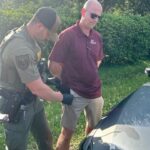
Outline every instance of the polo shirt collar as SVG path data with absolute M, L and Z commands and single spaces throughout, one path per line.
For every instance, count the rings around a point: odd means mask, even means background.
M 91 37 L 93 33 L 93 29 L 90 30 L 90 35 L 88 36 L 84 34 L 79 25 L 79 20 L 78 20 L 75 25 L 77 27 L 77 31 L 80 36 L 86 36 L 87 38 Z

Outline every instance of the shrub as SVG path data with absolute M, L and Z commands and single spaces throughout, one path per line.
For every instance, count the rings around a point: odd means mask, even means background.
M 19 27 L 21 24 L 25 23 L 28 18 L 29 20 L 30 14 L 23 11 L 18 11 L 20 12 L 13 10 L 1 10 L 0 13 L 0 34 L 1 32 L 0 36 L 0 40 L 2 40 L 2 39 L 7 32 L 13 28 Z
M 149 55 L 150 47 L 150 41 L 149 43 L 150 37 L 150 23 L 149 16 L 145 16 L 143 17 L 135 15 L 126 16 L 122 16 L 111 14 L 104 14 L 104 15 L 97 27 L 97 30 L 99 30 L 103 36 L 104 44 L 104 50 L 107 55 L 109 55 L 108 60 L 107 58 L 106 62 L 116 64 L 134 63 L 141 59 L 145 58 Z
M 102 18 L 98 24 L 96 28 L 102 34 L 104 43 L 104 53 L 110 56 L 103 62 L 107 63 L 116 64 L 135 63 L 142 59 L 150 56 L 150 21 L 150 16 L 149 15 L 145 16 L 133 15 L 120 15 L 116 14 L 104 13 L 103 17 Z M 36 5 L 34 7 L 32 3 L 31 5 L 23 6 L 17 9 L 18 10 L 10 9 L 4 9 L 0 10 L 0 39 L 1 41 L 5 33 L 9 30 L 16 27 L 21 25 L 29 20 L 32 15 L 34 11 L 40 6 Z M 60 15 L 62 22 L 59 32 L 62 30 L 75 23 L 78 18 L 79 20 L 80 14 L 79 10 L 74 9 L 78 7 L 76 6 L 72 7 L 74 8 L 73 10 L 68 8 L 68 6 L 64 6 L 63 8 L 57 8 L 57 10 Z M 52 46 L 52 44 L 47 44 L 49 45 L 43 48 L 47 50 L 45 51 L 45 55 L 48 55 Z

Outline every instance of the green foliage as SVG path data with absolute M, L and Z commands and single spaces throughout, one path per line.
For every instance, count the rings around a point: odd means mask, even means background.
M 36 8 L 32 2 L 31 2 L 25 5 L 20 5 L 19 7 L 14 9 L 14 6 L 10 3 L 9 5 L 3 6 L 5 8 L 1 9 L 0 10 L 0 42 L 4 36 L 8 31 L 12 29 L 20 26 L 28 21 L 31 17 L 34 12 L 37 8 L 37 5 Z
M 137 63 L 139 64 L 131 65 L 106 65 L 101 67 L 100 74 L 101 78 L 103 82 L 102 90 L 103 92 L 103 96 L 105 101 L 104 110 L 104 114 L 105 114 L 115 105 L 124 98 L 130 93 L 136 90 L 140 86 L 146 82 L 149 82 L 149 78 L 144 74 L 144 70 L 145 68 L 150 66 L 150 62 L 148 61 L 145 61 L 141 62 Z
M 109 55 L 109 58 L 107 58 L 106 62 L 114 64 L 115 64 L 136 63 L 137 61 L 142 59 L 148 56 L 149 55 L 150 41 L 149 43 L 150 37 L 150 22 L 149 17 L 148 15 L 143 17 L 136 15 L 124 15 L 108 14 L 104 14 L 101 21 L 100 20 L 100 24 L 98 24 L 97 28 L 101 33 L 103 37 L 104 43 L 104 50 L 107 55 Z
M 150 1 L 148 0 L 128 0 L 128 9 L 132 9 L 132 12 L 135 14 L 139 14 L 144 15 L 150 12 Z
M 61 26 L 60 31 L 68 27 L 76 22 L 76 19 L 77 21 L 80 17 L 80 12 L 82 5 L 81 1 L 80 3 L 74 3 L 70 2 L 70 3 L 66 1 L 67 5 L 63 5 L 63 8 L 62 6 L 58 7 L 57 8 L 58 14 L 60 15 L 61 19 Z
M 100 0 L 103 6 L 104 12 L 113 12 L 118 9 L 122 11 L 123 12 L 127 11 L 128 12 L 132 12 L 132 14 L 136 14 L 145 15 L 150 13 L 150 1 L 148 0 Z
M 114 13 L 104 13 L 100 22 L 97 26 L 97 30 L 101 32 L 104 40 L 104 48 L 105 54 L 109 55 L 109 57 L 103 61 L 107 63 L 116 64 L 135 63 L 140 60 L 146 57 L 150 57 L 150 19 L 150 15 L 141 16 L 139 15 L 131 15 L 131 13 L 127 12 L 120 14 L 120 9 L 114 11 Z M 57 11 L 61 17 L 62 23 L 60 27 L 59 32 L 73 24 L 80 18 L 80 11 L 82 6 L 83 1 L 77 3 L 77 0 L 68 1 L 66 0 L 58 0 L 52 4 L 53 0 L 47 1 L 49 0 L 37 0 L 37 2 L 35 5 L 34 1 L 28 0 L 17 0 L 13 1 L 9 0 L 0 5 L 1 9 L 0 10 L 0 42 L 4 36 L 7 32 L 7 31 L 19 26 L 27 22 L 31 17 L 34 12 L 41 6 L 45 6 L 52 5 L 53 7 L 57 7 Z M 46 58 L 49 53 L 53 43 L 48 43 L 48 46 L 42 47 L 44 50 L 44 54 Z M 17 4 L 14 3 L 17 2 Z

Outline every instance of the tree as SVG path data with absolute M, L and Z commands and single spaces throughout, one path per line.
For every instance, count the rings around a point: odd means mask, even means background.
M 118 9 L 119 9 L 123 11 L 129 11 L 134 14 L 139 14 L 144 15 L 150 13 L 150 0 L 100 0 L 101 4 L 102 3 L 104 11 L 106 12 L 107 11 L 112 11 L 115 9 L 113 8 Z

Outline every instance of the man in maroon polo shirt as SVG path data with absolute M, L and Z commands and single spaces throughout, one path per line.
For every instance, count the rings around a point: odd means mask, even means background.
M 74 98 L 73 102 L 71 106 L 63 105 L 63 111 L 61 123 L 62 123 L 62 130 L 57 142 L 56 150 L 69 150 L 70 141 L 75 129 L 80 113 L 84 110 L 86 118 L 86 128 L 85 130 L 87 135 L 91 131 L 101 118 L 103 105 L 103 100 L 101 92 L 101 83 L 98 72 L 98 68 L 104 56 L 103 51 L 103 45 L 101 37 L 99 33 L 92 28 L 97 24 L 97 23 L 102 13 L 102 7 L 100 3 L 96 0 L 88 0 L 84 5 L 81 12 L 81 19 L 74 25 L 66 29 L 60 33 L 59 40 L 55 44 L 49 57 L 49 68 L 54 76 L 61 80 L 61 84 L 66 86 L 65 87 L 70 87 L 70 91 Z

